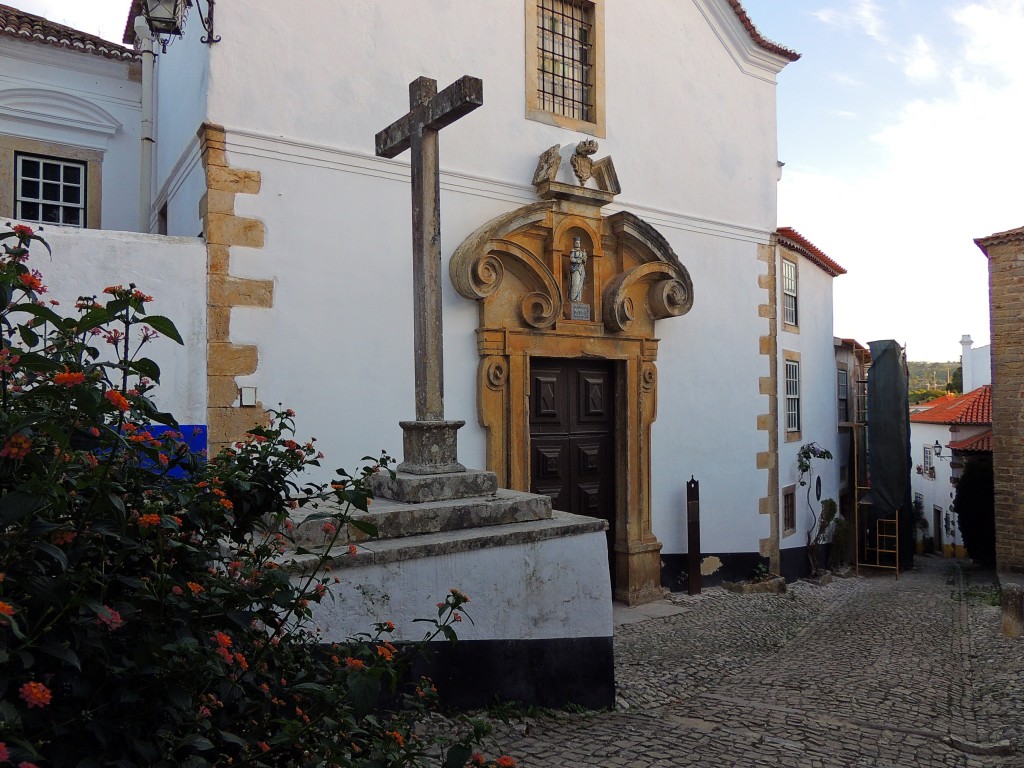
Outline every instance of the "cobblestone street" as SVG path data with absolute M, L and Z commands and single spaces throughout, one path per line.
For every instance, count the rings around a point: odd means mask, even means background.
M 673 595 L 661 611 L 674 614 L 617 626 L 615 644 L 619 707 L 613 712 L 540 716 L 496 724 L 495 741 L 524 768 L 547 766 L 775 766 L 821 768 L 844 766 L 899 768 L 934 766 L 1024 766 L 1024 644 L 999 635 L 999 608 L 992 605 L 991 573 L 963 572 L 954 561 L 919 556 L 916 569 L 894 579 L 890 571 L 836 581 L 824 588 L 798 582 L 784 595 L 735 595 L 713 587 L 699 596 Z

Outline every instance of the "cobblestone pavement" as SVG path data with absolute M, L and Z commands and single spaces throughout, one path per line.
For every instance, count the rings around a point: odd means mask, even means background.
M 673 595 L 669 601 L 681 609 L 678 614 L 617 627 L 615 644 L 619 704 L 615 711 L 583 714 L 557 713 L 496 723 L 495 740 L 501 750 L 518 758 L 520 768 L 548 766 L 784 766 L 788 768 L 873 767 L 882 768 L 1024 766 L 1024 641 L 1002 638 L 990 573 L 966 572 L 956 562 L 919 556 L 916 569 L 895 580 L 890 572 L 839 580 L 823 588 L 798 582 L 784 595 L 737 595 L 712 587 L 699 596 Z

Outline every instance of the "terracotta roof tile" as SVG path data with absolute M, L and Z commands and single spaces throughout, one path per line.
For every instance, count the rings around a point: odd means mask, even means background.
M 973 391 L 936 405 L 925 410 L 911 415 L 909 421 L 919 423 L 991 425 L 991 385 L 986 385 Z
M 17 9 L 0 3 L 0 34 L 20 39 L 96 55 L 115 60 L 133 60 L 138 58 L 138 54 L 133 50 L 108 41 L 101 38 Z
M 988 249 L 993 246 L 1000 245 L 1012 242 L 1024 242 L 1024 227 L 1019 228 L 998 233 L 982 238 L 978 238 L 974 240 L 975 244 L 988 256 Z
M 843 267 L 833 260 L 793 228 L 787 227 L 780 227 L 777 231 L 780 242 L 786 247 L 796 251 L 824 270 L 833 277 L 848 273 Z
M 739 0 L 728 0 L 728 2 L 744 27 L 755 43 L 764 49 L 781 56 L 791 61 L 795 61 L 800 58 L 800 54 L 763 37 L 753 24 L 744 8 Z
M 989 430 L 978 435 L 963 440 L 955 441 L 949 443 L 949 448 L 953 450 L 964 452 L 992 452 L 992 444 L 993 432 Z

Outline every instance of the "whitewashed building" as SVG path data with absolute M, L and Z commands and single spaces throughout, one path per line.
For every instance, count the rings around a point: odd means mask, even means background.
M 830 283 L 843 269 L 792 230 L 777 231 L 776 75 L 799 56 L 761 36 L 736 0 L 634 3 L 626 0 L 530 0 L 289 4 L 238 0 L 217 4 L 215 24 L 204 27 L 205 2 L 191 7 L 182 38 L 156 45 L 152 81 L 133 57 L 123 94 L 93 97 L 111 115 L 102 173 L 124 197 L 104 202 L 99 227 L 150 230 L 205 242 L 205 348 L 195 349 L 191 371 L 206 381 L 201 404 L 214 446 L 235 439 L 271 405 L 295 408 L 300 436 L 315 435 L 333 467 L 385 448 L 400 454 L 400 421 L 414 415 L 409 156 L 376 157 L 374 135 L 409 111 L 409 82 L 428 76 L 442 89 L 466 74 L 483 79 L 483 105 L 439 132 L 446 417 L 467 421 L 459 433 L 462 464 L 494 470 L 506 487 L 549 493 L 570 510 L 607 519 L 616 599 L 638 604 L 686 583 L 686 480 L 700 481 L 702 570 L 708 583 L 748 576 L 760 557 L 796 576 L 810 520 L 798 506 L 791 522 L 783 512 L 799 446 L 812 441 L 837 453 L 836 375 Z M 599 404 L 603 422 L 554 428 L 537 413 L 547 381 L 566 407 Z M 580 301 L 570 302 L 568 257 L 577 236 L 590 258 Z M 588 478 L 554 455 L 601 434 Z M 152 104 L 155 146 L 150 187 L 139 141 Z M 817 463 L 825 498 L 840 496 L 838 461 Z M 787 321 L 787 263 L 796 264 L 798 322 Z M 136 165 L 120 171 L 122 136 Z M 588 305 L 589 320 L 573 314 L 572 303 Z M 785 385 L 798 362 L 797 392 Z M 135 24 L 128 23 L 125 41 L 136 45 Z M 20 57 L 30 67 L 39 52 Z

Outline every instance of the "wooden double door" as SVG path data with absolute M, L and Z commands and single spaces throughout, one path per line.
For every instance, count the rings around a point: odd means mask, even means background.
M 604 519 L 609 523 L 608 542 L 610 556 L 615 538 L 615 470 L 615 366 L 614 362 L 586 359 L 559 359 L 533 358 L 530 362 L 530 475 L 532 492 L 551 496 L 554 509 Z

